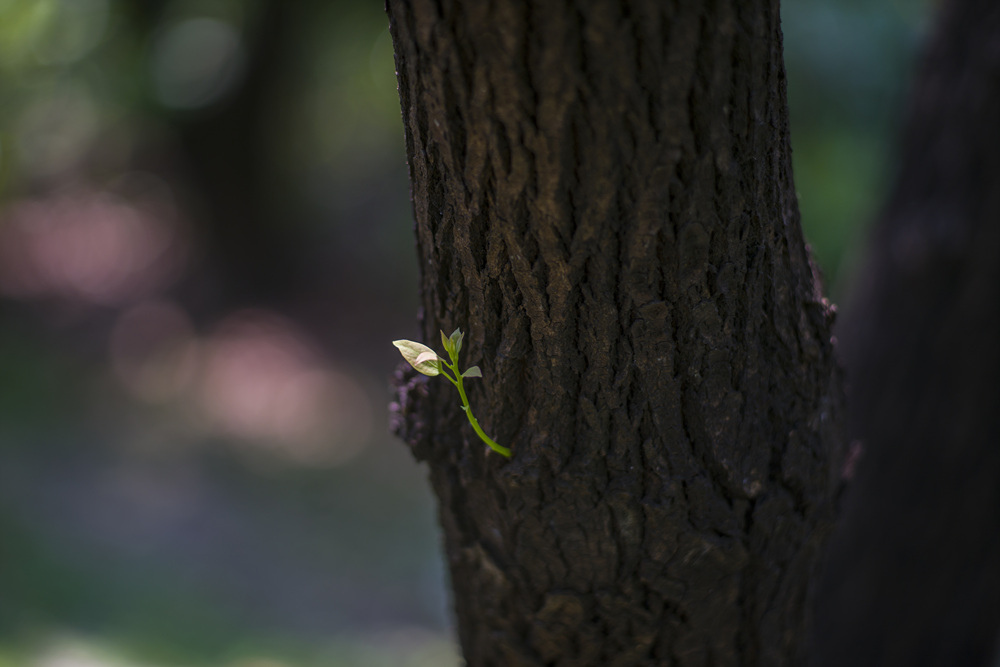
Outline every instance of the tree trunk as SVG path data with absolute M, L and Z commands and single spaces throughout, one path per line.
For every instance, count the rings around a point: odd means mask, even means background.
M 510 461 L 488 451 L 472 432 L 447 381 L 401 372 L 395 428 L 428 467 L 439 504 L 462 648 L 469 665 L 787 665 L 802 659 L 810 579 L 828 533 L 837 481 L 844 404 L 830 337 L 832 309 L 822 297 L 801 233 L 791 174 L 778 2 L 665 3 L 652 0 L 517 1 L 389 0 L 416 222 L 424 341 L 435 346 L 440 330 L 467 330 L 463 359 L 484 372 L 471 388 L 471 404 L 488 433 L 514 452 Z
M 902 158 L 893 193 L 873 237 L 870 260 L 857 285 L 855 302 L 841 330 L 851 382 L 852 431 L 863 440 L 864 454 L 835 539 L 820 608 L 816 664 L 838 666 L 988 665 L 998 655 L 1000 632 L 1000 5 L 994 0 L 953 0 L 945 4 L 918 77 L 902 142 Z

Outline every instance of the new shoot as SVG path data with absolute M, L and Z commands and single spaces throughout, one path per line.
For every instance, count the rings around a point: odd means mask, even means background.
M 417 371 L 428 376 L 442 375 L 457 387 L 462 403 L 462 408 L 477 435 L 494 451 L 508 458 L 511 456 L 510 449 L 500 445 L 485 434 L 472 412 L 463 384 L 463 378 L 483 377 L 479 366 L 472 366 L 463 372 L 459 372 L 458 359 L 464 335 L 458 328 L 448 338 L 442 330 L 441 336 L 444 347 L 450 359 L 450 362 L 439 356 L 434 350 L 423 344 L 407 340 L 399 340 L 392 342 L 400 351 L 404 359 Z

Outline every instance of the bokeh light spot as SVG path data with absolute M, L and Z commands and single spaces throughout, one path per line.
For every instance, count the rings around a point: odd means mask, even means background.
M 108 0 L 59 0 L 55 5 L 55 10 L 40 37 L 34 46 L 37 59 L 43 64 L 64 64 L 73 62 L 84 56 L 100 42 L 104 34 L 108 20 L 109 8 Z
M 15 298 L 57 297 L 105 305 L 116 305 L 161 288 L 173 278 L 180 262 L 178 238 L 171 221 L 158 216 L 148 208 L 136 206 L 109 193 L 78 188 L 40 198 L 17 201 L 0 214 L 0 293 Z
M 71 81 L 45 88 L 37 94 L 24 110 L 17 122 L 14 131 L 18 156 L 21 167 L 31 174 L 37 176 L 50 176 L 68 170 L 79 162 L 91 145 L 99 129 L 100 116 L 92 94 L 88 87 L 79 81 Z
M 244 58 L 241 38 L 233 26 L 223 21 L 209 18 L 195 18 L 180 22 L 167 28 L 154 45 L 151 65 L 155 93 L 160 102 L 168 107 L 192 109 L 208 105 L 221 99 L 238 83 L 243 67 Z
M 205 413 L 221 432 L 265 447 L 293 461 L 304 464 L 327 465 L 340 464 L 353 457 L 367 444 L 372 428 L 372 406 L 363 388 L 350 375 L 332 370 L 325 365 L 315 350 L 289 322 L 263 311 L 244 311 L 228 318 L 206 342 L 200 396 Z

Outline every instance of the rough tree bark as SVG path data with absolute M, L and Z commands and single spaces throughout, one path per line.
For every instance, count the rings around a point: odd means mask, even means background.
M 851 383 L 851 429 L 865 444 L 857 479 L 845 499 L 844 517 L 833 546 L 817 623 L 817 664 L 835 666 L 987 665 L 1000 656 L 1000 5 L 993 0 L 955 0 L 945 3 L 918 77 L 902 142 L 902 154 L 894 189 L 872 239 L 870 257 L 841 331 Z
M 472 432 L 448 383 L 401 372 L 395 428 L 428 468 L 439 503 L 462 649 L 469 665 L 787 665 L 802 659 L 810 581 L 829 528 L 838 471 L 844 405 L 830 337 L 832 310 L 823 298 L 802 238 L 792 180 L 778 1 L 665 3 L 654 0 L 512 0 L 496 3 L 449 0 L 388 0 L 417 226 L 424 341 L 435 345 L 439 330 L 466 329 L 463 358 L 484 370 L 470 399 L 487 431 L 514 452 L 510 462 L 488 452 Z

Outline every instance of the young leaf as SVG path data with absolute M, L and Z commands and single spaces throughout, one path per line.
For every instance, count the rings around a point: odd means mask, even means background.
M 427 367 L 431 364 L 440 371 L 440 366 L 438 362 L 441 361 L 440 357 L 433 351 L 420 353 L 415 362 L 415 366 L 418 370 Z
M 477 377 L 482 377 L 481 369 L 477 366 L 473 366 L 462 373 L 462 378 Z
M 454 352 L 456 357 L 460 351 L 462 347 L 462 343 L 464 338 L 464 333 L 459 329 L 457 329 L 451 334 L 450 339 L 454 348 Z
M 458 352 L 453 349 L 451 339 L 445 335 L 442 329 L 441 333 L 441 337 L 442 343 L 446 353 L 450 356 L 454 356 Z
M 432 376 L 440 375 L 439 359 L 438 355 L 430 348 L 420 343 L 406 340 L 393 341 L 393 345 L 399 349 L 404 359 L 419 372 L 425 375 Z

